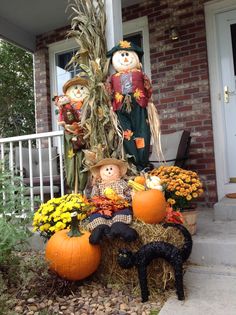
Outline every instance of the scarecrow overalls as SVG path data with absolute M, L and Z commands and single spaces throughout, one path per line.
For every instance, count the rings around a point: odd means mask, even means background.
M 132 155 L 132 162 L 136 165 L 138 170 L 141 170 L 148 165 L 150 145 L 150 128 L 148 120 L 147 108 L 149 98 L 151 97 L 152 91 L 150 82 L 148 78 L 142 71 L 136 69 L 127 72 L 117 73 L 111 76 L 108 86 L 112 94 L 113 102 L 113 109 L 116 113 L 124 133 L 124 147 L 127 154 Z

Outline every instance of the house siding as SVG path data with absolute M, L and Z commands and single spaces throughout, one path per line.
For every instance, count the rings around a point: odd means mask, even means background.
M 206 41 L 204 10 L 204 0 L 178 0 L 174 1 L 160 0 L 147 0 L 140 4 L 123 9 L 123 20 L 126 21 L 144 16 L 148 17 L 149 25 L 151 69 L 153 88 L 153 97 L 160 116 L 162 133 L 167 133 L 182 129 L 190 130 L 192 138 L 190 152 L 190 158 L 187 164 L 189 168 L 198 172 L 204 183 L 205 193 L 200 202 L 210 206 L 217 201 L 213 135 L 211 111 L 209 83 Z M 37 44 L 38 50 L 35 56 L 35 64 L 38 69 L 37 74 L 35 70 L 37 109 L 43 112 L 42 117 L 37 112 L 37 128 L 38 132 L 50 130 L 51 126 L 51 117 L 48 108 L 50 109 L 48 59 L 46 51 L 47 44 L 65 39 L 66 28 L 42 35 L 37 38 Z M 175 41 L 170 40 L 168 31 L 173 20 L 173 15 L 179 30 L 179 39 Z M 167 4 L 172 2 L 171 7 Z

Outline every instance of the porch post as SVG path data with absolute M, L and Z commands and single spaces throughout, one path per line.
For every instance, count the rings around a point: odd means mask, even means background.
M 103 0 L 105 1 L 106 19 L 107 17 L 106 29 L 107 49 L 109 50 L 116 45 L 119 41 L 123 39 L 122 20 L 122 11 L 121 0 Z

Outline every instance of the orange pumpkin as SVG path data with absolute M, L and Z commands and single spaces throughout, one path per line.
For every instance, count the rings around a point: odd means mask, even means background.
M 91 245 L 89 242 L 89 238 L 90 234 L 88 231 L 84 231 L 78 236 L 68 236 L 68 230 L 62 230 L 55 233 L 49 240 L 46 246 L 46 251 L 45 255 L 46 259 L 49 263 L 49 266 L 52 271 L 56 272 L 59 276 L 68 280 L 80 280 L 85 278 L 92 274 L 97 269 L 101 259 L 101 250 L 99 245 Z
M 136 176 L 134 179 L 135 182 L 140 184 L 145 185 L 146 180 L 144 176 Z
M 146 223 L 157 224 L 155 223 L 160 223 L 164 218 L 166 214 L 166 206 L 167 206 L 165 198 L 163 192 L 160 191 L 155 189 L 152 189 L 144 191 L 139 191 L 134 194 L 132 201 L 133 212 L 135 217 L 140 220 Z

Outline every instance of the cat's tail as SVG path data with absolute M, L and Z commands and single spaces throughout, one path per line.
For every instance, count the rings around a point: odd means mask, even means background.
M 179 230 L 180 230 L 184 237 L 184 244 L 181 250 L 182 254 L 183 261 L 186 261 L 189 257 L 191 253 L 192 249 L 192 243 L 193 245 L 192 238 L 192 237 L 190 233 L 182 224 L 172 223 L 165 223 L 164 222 L 163 227 L 173 227 L 178 229 Z

